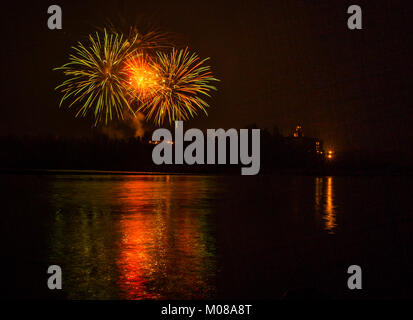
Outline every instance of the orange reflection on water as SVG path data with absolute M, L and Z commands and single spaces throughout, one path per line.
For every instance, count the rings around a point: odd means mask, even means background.
M 153 221 L 149 219 L 138 219 L 134 217 L 123 219 L 120 224 L 122 235 L 120 247 L 120 256 L 118 260 L 118 265 L 120 273 L 119 278 L 120 289 L 125 293 L 128 298 L 159 298 L 160 294 L 148 286 L 148 282 L 155 274 L 159 272 L 159 267 L 156 257 L 148 250 L 148 246 L 157 246 L 157 243 L 163 234 L 159 231 L 163 225 L 163 221 L 158 221 L 161 219 L 156 219 L 159 223 L 158 227 L 154 225 Z M 151 233 L 146 231 L 151 229 Z
M 324 224 L 324 229 L 330 234 L 334 234 L 336 230 L 337 226 L 336 219 L 336 208 L 334 202 L 334 194 L 333 177 L 315 177 L 315 210 L 317 214 L 321 213 Z
M 117 262 L 119 270 L 119 285 L 121 290 L 126 296 L 125 298 L 139 299 L 140 298 L 160 298 L 160 294 L 148 285 L 148 281 L 154 277 L 157 273 L 162 272 L 162 266 L 159 262 L 163 254 L 162 250 L 164 239 L 164 230 L 166 227 L 166 215 L 161 213 L 157 209 L 157 204 L 150 200 L 154 198 L 161 200 L 162 198 L 168 201 L 169 197 L 164 197 L 160 195 L 159 184 L 159 177 L 154 177 L 152 183 L 145 178 L 139 179 L 127 180 L 121 185 L 119 195 L 119 200 L 126 214 L 121 217 L 120 224 L 121 240 L 119 250 L 119 257 Z M 164 194 L 169 193 L 168 188 L 164 187 Z M 146 209 L 154 206 L 155 210 L 148 210 Z M 168 203 L 165 208 L 169 208 Z M 165 179 L 164 183 L 169 181 Z M 166 210 L 166 214 L 170 212 Z
M 337 226 L 336 221 L 336 217 L 333 194 L 333 178 L 331 177 L 327 177 L 327 189 L 326 194 L 325 213 L 325 217 L 324 215 L 325 223 L 325 228 L 330 234 L 334 234 Z
M 211 247 L 208 243 L 208 232 L 205 228 L 205 212 L 195 206 L 193 202 L 200 198 L 204 197 L 199 181 L 166 176 L 127 180 L 122 185 L 119 191 L 119 200 L 124 212 L 128 212 L 120 221 L 121 239 L 117 264 L 119 269 L 119 286 L 124 298 L 131 299 L 192 298 L 200 298 L 205 297 L 210 289 L 209 279 L 212 271 L 215 270 L 211 256 Z

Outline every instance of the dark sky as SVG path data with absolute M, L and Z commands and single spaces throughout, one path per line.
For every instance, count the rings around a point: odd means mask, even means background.
M 261 127 L 271 128 L 276 125 L 283 134 L 288 134 L 299 121 L 303 123 L 306 134 L 319 136 L 329 146 L 339 151 L 361 149 L 377 152 L 391 151 L 411 155 L 413 132 L 411 127 L 413 114 L 410 96 L 412 65 L 408 50 L 412 39 L 411 12 L 404 1 L 328 1 L 306 0 L 285 1 L 281 0 L 261 1 L 95 1 L 78 1 L 37 1 L 30 5 L 17 1 L 2 5 L 2 39 L 1 60 L 3 64 L 1 77 L 3 93 L 1 101 L 0 134 L 22 134 L 80 136 L 90 134 L 92 121 L 88 119 L 74 119 L 72 111 L 58 108 L 59 95 L 53 90 L 62 78 L 53 68 L 66 62 L 72 44 L 83 39 L 98 27 L 105 26 L 106 21 L 120 21 L 154 26 L 175 34 L 202 57 L 211 57 L 214 74 L 220 79 L 219 90 L 210 101 L 209 117 L 202 116 L 185 124 L 186 127 L 213 128 L 241 127 L 255 122 Z M 347 6 L 357 4 L 363 8 L 363 31 L 350 31 L 347 27 Z M 63 30 L 52 31 L 47 28 L 47 7 L 52 4 L 59 4 L 63 11 Z

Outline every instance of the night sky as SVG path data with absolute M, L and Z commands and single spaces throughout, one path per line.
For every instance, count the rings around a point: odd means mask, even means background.
M 210 57 L 214 75 L 222 81 L 210 102 L 209 117 L 204 115 L 185 124 L 186 128 L 239 128 L 252 123 L 271 129 L 276 125 L 284 135 L 289 134 L 298 122 L 302 122 L 306 134 L 319 137 L 325 141 L 325 145 L 338 151 L 367 150 L 378 154 L 389 152 L 397 158 L 412 156 L 413 131 L 411 127 L 413 112 L 409 91 L 412 81 L 412 63 L 408 51 L 411 40 L 411 12 L 404 1 L 318 1 L 314 0 L 272 1 L 92 1 L 37 1 L 30 5 L 16 1 L 2 5 L 2 39 L 1 60 L 3 64 L 1 78 L 3 91 L 1 100 L 0 135 L 88 136 L 91 132 L 92 119 L 75 119 L 73 110 L 57 108 L 60 95 L 53 90 L 63 78 L 51 68 L 65 64 L 72 45 L 109 21 L 157 27 L 173 34 L 202 57 Z M 363 30 L 350 31 L 347 27 L 347 7 L 352 4 L 359 4 L 363 11 Z M 48 30 L 47 25 L 47 7 L 59 3 L 63 12 L 63 30 Z

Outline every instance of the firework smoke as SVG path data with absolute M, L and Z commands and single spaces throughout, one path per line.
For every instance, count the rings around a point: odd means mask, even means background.
M 106 125 L 100 128 L 103 133 L 110 138 L 116 140 L 127 140 L 131 138 L 143 138 L 145 131 L 145 125 L 144 121 L 145 117 L 142 113 L 137 113 L 134 115 L 129 112 L 125 112 L 122 121 L 113 121 Z

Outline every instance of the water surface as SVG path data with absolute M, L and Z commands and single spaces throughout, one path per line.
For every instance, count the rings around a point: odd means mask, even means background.
M 11 281 L 15 295 L 32 297 L 53 295 L 45 287 L 47 265 L 56 264 L 62 267 L 64 288 L 60 297 L 72 299 L 197 299 L 220 298 L 279 298 L 291 291 L 307 288 L 332 297 L 346 297 L 347 267 L 352 264 L 360 264 L 366 272 L 366 291 L 376 296 L 392 297 L 409 296 L 412 239 L 411 235 L 413 199 L 405 192 L 412 189 L 412 179 L 404 177 L 369 177 L 232 176 L 136 175 L 91 175 L 58 174 L 54 175 L 2 175 L 7 190 L 3 193 L 3 251 L 15 273 Z

